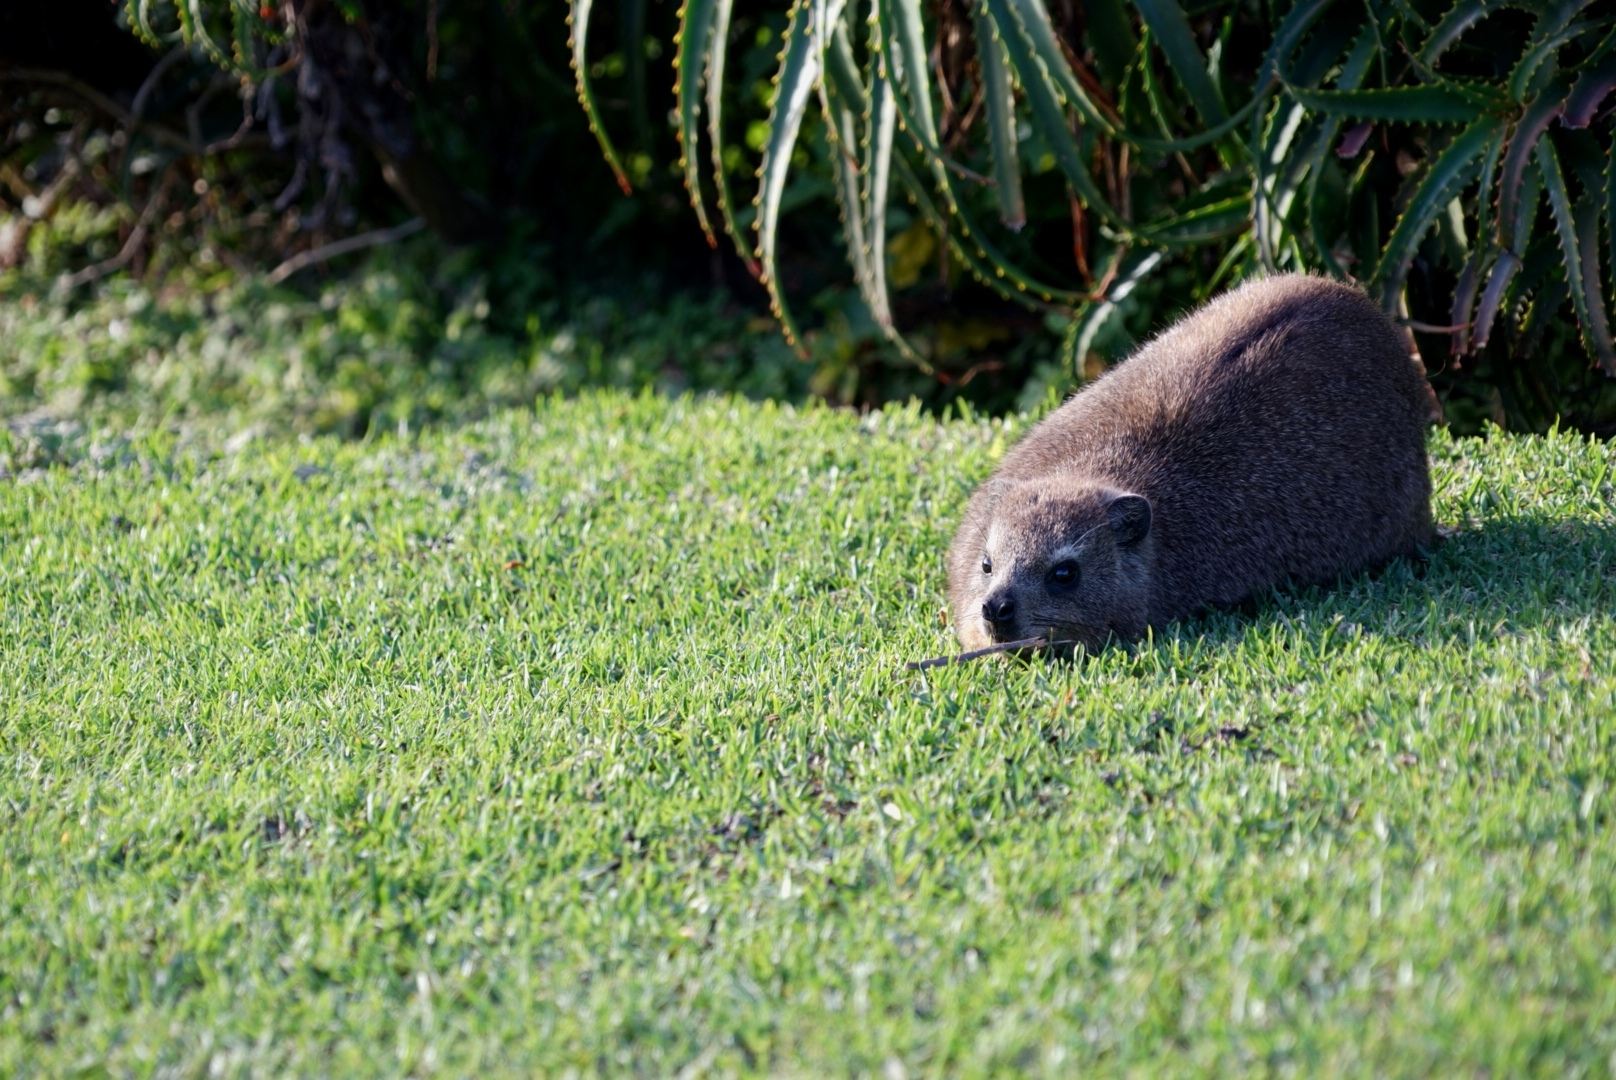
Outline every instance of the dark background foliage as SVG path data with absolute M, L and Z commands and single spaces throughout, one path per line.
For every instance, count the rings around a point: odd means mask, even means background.
M 143 290 L 155 298 L 136 319 L 154 341 L 193 334 L 223 315 L 277 350 L 267 313 L 289 308 L 304 373 L 325 395 L 300 413 L 309 425 L 349 431 L 455 413 L 457 399 L 485 404 L 594 383 L 740 390 L 790 398 L 812 393 L 859 406 L 915 395 L 936 409 L 958 400 L 992 411 L 1011 409 L 1069 389 L 1228 280 L 1223 247 L 1178 256 L 1128 294 L 1101 335 L 1075 349 L 1073 318 L 1014 305 L 976 282 L 901 199 L 893 203 L 888 254 L 895 320 L 935 369 L 927 375 L 882 337 L 848 276 L 828 160 L 809 140 L 798 146 L 781 222 L 781 282 L 804 322 L 810 360 L 796 359 L 774 330 L 764 291 L 728 243 L 709 248 L 687 203 L 671 116 L 677 6 L 669 0 L 618 0 L 600 5 L 591 26 L 590 73 L 634 191 L 620 191 L 576 100 L 563 3 L 552 0 L 286 0 L 264 11 L 271 25 L 295 25 L 302 48 L 222 22 L 205 27 L 231 56 L 210 56 L 160 3 L 146 28 L 106 0 L 8 1 L 0 12 L 0 279 L 11 296 L 65 317 Z M 1452 424 L 1473 431 L 1485 420 L 1534 431 L 1559 422 L 1608 435 L 1616 426 L 1616 396 L 1582 351 L 1574 321 L 1544 316 L 1455 366 L 1445 332 L 1415 333 Z M 778 6 L 739 0 L 732 23 L 725 173 L 749 202 L 787 15 Z M 1102 275 L 1103 250 L 1054 169 L 1028 168 L 1026 229 L 1001 236 L 1010 255 L 1082 291 Z M 79 402 L 141 386 L 151 350 L 108 347 L 62 376 L 56 352 L 10 346 L 0 390 L 19 403 L 53 400 L 70 383 Z M 943 111 L 943 137 L 963 156 L 984 122 L 967 97 L 979 69 L 961 0 L 940 0 L 928 8 L 942 83 L 959 97 Z M 1394 221 L 1414 171 L 1434 151 L 1421 127 L 1383 124 L 1370 131 L 1374 152 L 1352 213 L 1368 223 Z M 1230 87 L 1251 86 L 1277 16 L 1266 4 L 1187 8 L 1201 45 L 1220 41 Z M 1461 264 L 1433 233 L 1409 269 L 1409 316 L 1417 325 L 1444 326 Z M 1497 79 L 1489 60 L 1531 29 L 1525 12 L 1504 12 L 1486 22 L 1452 59 L 1456 73 Z M 1183 194 L 1184 180 L 1169 160 L 1122 185 L 1142 214 Z M 1049 5 L 1059 35 L 1105 79 L 1109 60 L 1086 51 L 1085 7 L 1063 0 Z M 1205 174 L 1211 148 L 1191 154 L 1182 171 Z

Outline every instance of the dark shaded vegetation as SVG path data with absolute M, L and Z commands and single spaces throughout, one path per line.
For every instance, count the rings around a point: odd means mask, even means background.
M 713 389 L 868 405 L 915 396 L 933 410 L 958 402 L 995 412 L 1030 406 L 1095 374 L 1179 313 L 1263 262 L 1263 241 L 1244 226 L 1158 260 L 1102 222 L 1101 207 L 1078 200 L 1019 89 L 1014 99 L 1027 227 L 1000 229 L 996 187 L 961 182 L 958 191 L 1009 263 L 1095 299 L 1024 307 L 988 273 L 974 279 L 957 223 L 932 219 L 896 187 L 883 221 L 885 286 L 898 342 L 872 313 L 868 283 L 849 270 L 835 163 L 817 107 L 810 109 L 780 196 L 778 286 L 801 322 L 808 360 L 795 358 L 773 328 L 767 292 L 751 272 L 752 204 L 788 12 L 761 3 L 737 3 L 729 29 L 721 161 L 743 243 L 708 245 L 689 206 L 676 135 L 682 104 L 673 91 L 677 6 L 640 0 L 598 7 L 591 26 L 587 68 L 632 194 L 623 195 L 577 101 L 562 2 L 283 0 L 252 18 L 224 4 L 117 6 L 88 0 L 0 8 L 0 287 L 8 297 L 0 372 L 5 411 L 101 409 L 115 416 L 217 413 L 268 419 L 270 397 L 295 427 L 354 432 L 462 415 L 547 390 L 589 385 Z M 1455 429 L 1572 427 L 1608 435 L 1616 424 L 1616 392 L 1585 352 L 1552 200 L 1530 166 L 1521 179 L 1525 248 L 1488 347 L 1450 354 L 1455 293 L 1481 289 L 1497 259 L 1477 208 L 1494 205 L 1470 170 L 1441 221 L 1410 249 L 1403 295 L 1416 342 Z M 1288 145 L 1321 149 L 1315 168 L 1273 179 L 1316 184 L 1322 222 L 1307 224 L 1313 188 L 1268 233 L 1276 266 L 1318 268 L 1320 234 L 1333 258 L 1372 260 L 1458 129 L 1425 123 L 1355 124 L 1320 112 L 1290 133 Z M 1048 8 L 1068 60 L 1123 123 L 1193 134 L 1197 104 L 1169 59 L 1122 60 L 1105 35 L 1148 41 L 1149 27 L 1131 7 L 1056 3 Z M 1088 146 L 1105 198 L 1142 222 L 1198 200 L 1252 201 L 1238 151 L 1221 142 L 1155 155 L 1103 135 Z M 973 16 L 966 6 L 942 2 L 925 12 L 945 152 L 985 176 L 994 166 Z M 1251 97 L 1283 11 L 1233 3 L 1189 12 L 1193 44 L 1212 51 L 1229 109 Z M 1571 199 L 1593 216 L 1595 302 L 1604 302 L 1606 112 L 1596 110 L 1587 129 L 1550 128 Z M 1513 56 L 1548 16 L 1508 8 L 1477 22 L 1443 55 L 1441 79 L 1508 80 Z M 1285 76 L 1328 88 L 1365 16 L 1355 6 L 1325 3 Z M 1592 8 L 1579 35 L 1544 65 L 1562 94 L 1579 71 L 1603 70 L 1610 37 Z M 1444 4 L 1371 14 L 1412 41 L 1441 19 Z M 229 361 L 205 360 L 186 343 L 229 341 Z M 1277 110 L 1262 125 L 1258 145 L 1273 147 L 1285 123 Z M 896 152 L 924 177 L 927 157 L 900 139 Z M 1373 78 L 1413 79 L 1406 57 Z M 706 135 L 694 150 L 708 174 Z

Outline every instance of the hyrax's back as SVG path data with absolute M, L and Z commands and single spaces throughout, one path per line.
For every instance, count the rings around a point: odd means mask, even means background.
M 1424 448 L 1426 388 L 1394 325 L 1362 292 L 1326 279 L 1293 275 L 1255 281 L 1224 295 L 1168 330 L 1053 414 L 1005 457 L 1000 476 L 1074 472 L 1151 499 L 1156 549 L 1149 622 L 1168 621 L 1207 603 L 1228 605 L 1281 580 L 1322 581 L 1383 562 L 1431 542 L 1430 487 Z

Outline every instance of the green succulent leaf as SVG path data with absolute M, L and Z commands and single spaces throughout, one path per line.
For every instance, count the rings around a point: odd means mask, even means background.
M 1520 193 L 1528 178 L 1527 166 L 1532 154 L 1549 125 L 1564 110 L 1564 101 L 1558 93 L 1546 92 L 1529 105 L 1510 133 L 1508 149 L 1504 156 L 1499 183 L 1498 241 L 1520 253 L 1524 242 L 1523 232 L 1530 224 L 1529 218 L 1519 219 L 1519 207 L 1523 205 Z M 1524 202 L 1528 210 L 1535 209 L 1536 198 Z M 1539 174 L 1531 179 L 1534 183 L 1539 178 Z
M 1496 250 L 1488 240 L 1491 194 L 1503 144 L 1499 139 L 1490 145 L 1483 163 L 1477 188 L 1476 240 L 1457 284 L 1450 312 L 1450 325 L 1457 327 L 1451 339 L 1451 353 L 1457 357 L 1470 351 L 1471 323 L 1483 271 Z
M 1315 251 L 1327 270 L 1336 278 L 1346 278 L 1346 272 L 1337 259 L 1330 245 L 1324 241 L 1319 214 L 1319 180 L 1327 155 L 1334 144 L 1340 128 L 1340 117 L 1324 115 L 1311 148 L 1309 170 L 1312 181 L 1308 186 L 1306 195 L 1309 236 Z M 1343 62 L 1336 86 L 1339 91 L 1356 90 L 1366 74 L 1378 48 L 1376 28 L 1370 23 L 1361 30 Z
M 1511 251 L 1503 251 L 1493 266 L 1491 274 L 1478 306 L 1474 329 L 1473 348 L 1477 350 L 1484 348 L 1489 342 L 1496 317 L 1504 300 L 1506 291 L 1523 264 L 1521 258 Z
M 718 0 L 686 0 L 680 14 L 680 29 L 677 36 L 675 99 L 678 122 L 676 128 L 680 146 L 680 162 L 688 194 L 702 230 L 710 246 L 717 246 L 717 240 L 708 218 L 701 190 L 697 156 L 701 86 L 704 62 L 712 35 L 713 19 Z
M 870 278 L 869 289 L 872 312 L 878 324 L 886 327 L 892 324 L 886 277 L 886 246 L 887 210 L 896 124 L 896 115 L 891 84 L 879 77 L 873 87 L 868 111 L 870 132 L 867 138 L 862 179 L 865 230 L 870 248 Z
M 1599 252 L 1599 229 L 1602 207 L 1593 192 L 1578 202 L 1575 212 L 1579 250 L 1581 261 L 1580 272 L 1581 288 L 1586 298 L 1589 318 L 1588 334 L 1592 339 L 1594 354 L 1605 374 L 1616 377 L 1616 342 L 1613 338 L 1606 308 Z
M 1616 54 L 1611 54 L 1582 73 L 1567 97 L 1561 122 L 1565 127 L 1575 129 L 1586 128 L 1601 105 L 1612 89 L 1616 89 Z
M 793 7 L 787 29 L 760 172 L 756 228 L 758 236 L 757 256 L 761 270 L 761 279 L 769 293 L 772 307 L 790 343 L 806 356 L 801 337 L 791 314 L 778 275 L 777 238 L 779 213 L 793 151 L 809 99 L 820 76 L 829 23 L 838 18 L 842 0 L 797 0 Z
M 1134 4 L 1190 100 L 1192 106 L 1206 125 L 1215 125 L 1227 119 L 1228 113 L 1219 91 L 1208 70 L 1206 57 L 1197 45 L 1183 9 L 1173 0 L 1134 0 Z
M 1085 207 L 1096 213 L 1111 227 L 1125 234 L 1131 231 L 1100 191 L 1092 176 L 1068 124 L 1058 95 L 1046 69 L 1034 57 L 1029 37 L 1007 0 L 985 0 L 987 12 L 1007 50 L 1011 67 L 1019 76 L 1022 89 L 1030 106 L 1034 122 L 1051 149 L 1057 164 Z
M 1431 165 L 1397 222 L 1379 260 L 1372 288 L 1381 294 L 1383 306 L 1394 310 L 1404 276 L 1420 241 L 1456 193 L 1479 169 L 1477 162 L 1492 147 L 1497 145 L 1503 126 L 1500 120 L 1488 117 L 1473 124 L 1453 140 Z
M 1078 80 L 1056 35 L 1042 0 L 1009 0 L 1009 6 L 1026 40 L 1028 52 L 1065 104 L 1077 109 L 1084 123 L 1092 125 L 1109 134 L 1116 134 L 1117 128 Z M 1001 35 L 1005 33 L 1008 23 L 995 18 L 994 23 Z
M 1433 29 L 1419 51 L 1419 60 L 1428 65 L 1435 65 L 1444 53 L 1470 29 L 1488 15 L 1510 5 L 1498 3 L 1494 0 L 1459 0 L 1444 15 Z
M 1186 246 L 1241 234 L 1250 227 L 1254 204 L 1249 192 L 1176 215 L 1152 221 L 1146 230 L 1153 240 L 1172 246 Z
M 1555 55 L 1562 46 L 1601 24 L 1589 22 L 1580 22 L 1560 29 L 1545 39 L 1530 46 L 1513 70 L 1506 84 L 1507 91 L 1511 99 L 1517 102 L 1523 102 L 1541 88 L 1541 78 L 1553 75 L 1556 68 Z
M 1487 115 L 1487 110 L 1470 96 L 1448 85 L 1425 85 L 1364 90 L 1313 90 L 1287 85 L 1287 93 L 1309 108 L 1328 115 L 1363 120 L 1438 125 L 1475 123 Z
M 985 7 L 980 1 L 972 8 L 989 130 L 989 143 L 992 155 L 996 195 L 1002 223 L 1014 230 L 1020 230 L 1026 223 L 1026 208 L 1022 190 L 1012 81 L 1007 67 L 1004 49 Z
M 1539 140 L 1535 155 L 1553 215 L 1570 295 L 1585 347 L 1607 371 L 1616 370 L 1616 345 L 1612 344 L 1602 301 L 1597 250 L 1598 211 L 1592 199 L 1585 199 L 1579 224 L 1577 210 L 1572 206 L 1564 175 L 1552 139 Z M 1591 260 L 1584 258 L 1584 241 L 1593 248 Z
M 727 54 L 727 41 L 732 12 L 732 0 L 716 0 L 706 62 L 707 122 L 711 161 L 719 211 L 725 232 L 731 239 L 738 255 L 753 278 L 760 278 L 762 272 L 735 216 L 735 202 L 730 186 L 724 158 L 725 142 L 723 130 L 722 95 Z
M 571 31 L 570 43 L 578 96 L 592 130 L 611 169 L 624 194 L 631 194 L 632 188 L 619 157 L 601 119 L 589 75 L 586 46 L 589 22 L 592 12 L 593 0 L 571 0 L 571 9 L 568 21 Z

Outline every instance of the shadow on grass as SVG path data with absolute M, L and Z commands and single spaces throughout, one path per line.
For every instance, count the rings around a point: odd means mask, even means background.
M 1389 637 L 1417 637 L 1431 645 L 1452 644 L 1481 635 L 1554 628 L 1616 613 L 1616 523 L 1525 515 L 1470 524 L 1456 531 L 1425 560 L 1399 559 L 1373 572 L 1352 576 L 1328 586 L 1282 587 L 1259 596 L 1235 609 L 1211 612 L 1179 624 L 1176 637 L 1201 639 L 1215 648 L 1232 647 L 1251 632 L 1280 621 L 1291 623 L 1310 637 L 1339 631 L 1339 627 Z

